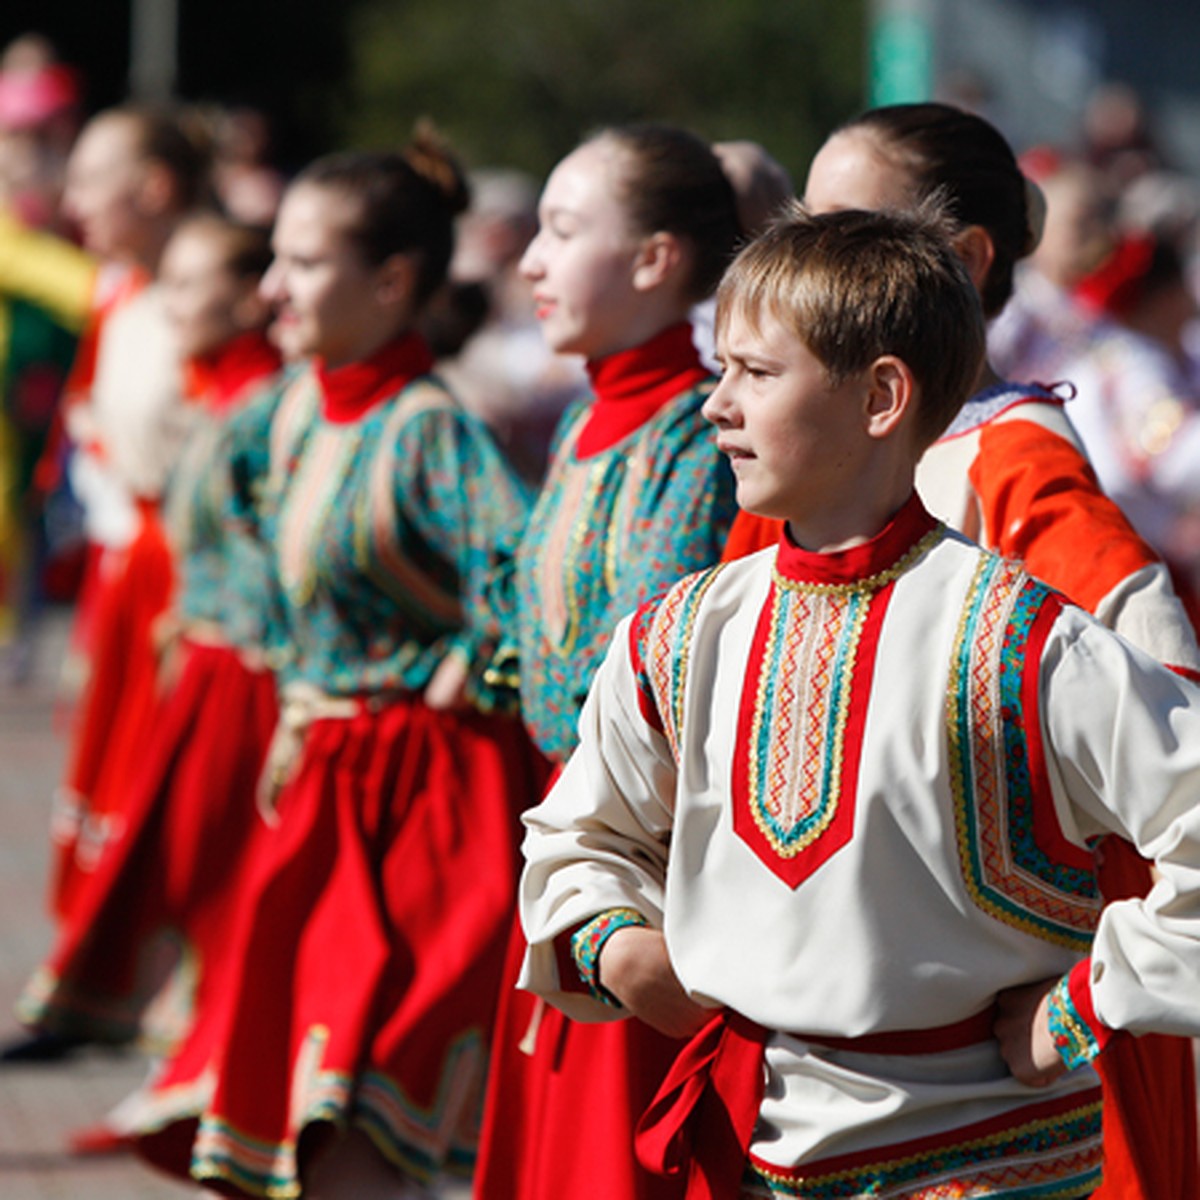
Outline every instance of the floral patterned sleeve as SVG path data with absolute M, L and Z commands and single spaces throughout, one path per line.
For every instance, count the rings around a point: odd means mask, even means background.
M 222 514 L 228 563 L 225 627 L 232 641 L 242 648 L 263 651 L 273 669 L 284 670 L 291 654 L 278 586 L 266 540 L 262 504 L 270 457 L 269 443 L 271 423 L 294 373 L 284 370 L 227 420 L 222 429 L 214 466 L 221 474 Z
M 512 707 L 516 694 L 507 682 L 489 670 L 514 607 L 510 583 L 513 558 L 527 519 L 531 497 L 481 422 L 452 404 L 427 407 L 407 421 L 399 432 L 396 454 L 395 492 L 397 508 L 413 533 L 410 551 L 415 559 L 431 554 L 448 565 L 456 576 L 462 627 L 443 639 L 445 653 L 459 654 L 469 665 L 468 699 L 483 711 Z
M 634 510 L 630 515 L 626 547 L 622 552 L 626 562 L 637 567 L 620 573 L 612 610 L 619 617 L 629 613 L 679 579 L 718 562 L 737 510 L 734 478 L 726 460 L 717 449 L 713 428 L 697 409 L 680 411 L 679 416 L 665 427 L 661 437 L 647 449 L 646 485 L 639 489 Z

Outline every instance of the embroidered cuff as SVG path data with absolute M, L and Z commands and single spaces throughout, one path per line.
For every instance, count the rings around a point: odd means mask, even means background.
M 1090 980 L 1094 977 L 1098 979 L 1104 965 L 1085 958 L 1062 978 L 1050 994 L 1048 1011 L 1050 1030 L 1058 1053 L 1068 1067 L 1072 1069 L 1091 1062 L 1102 1050 L 1112 1036 L 1112 1031 L 1100 1021 L 1093 1007 Z
M 648 925 L 646 918 L 632 908 L 613 908 L 602 913 L 578 929 L 571 938 L 571 953 L 580 977 L 593 997 L 613 1007 L 621 1008 L 620 1002 L 599 983 L 599 957 L 602 947 L 609 937 L 619 929 L 631 926 L 643 927 Z

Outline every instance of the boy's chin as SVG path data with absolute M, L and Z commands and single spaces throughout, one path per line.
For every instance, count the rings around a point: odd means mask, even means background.
M 789 518 L 787 514 L 781 511 L 779 506 L 771 503 L 770 499 L 752 494 L 744 495 L 743 490 L 739 488 L 735 494 L 736 501 L 741 509 L 748 514 L 765 519 L 785 521 Z

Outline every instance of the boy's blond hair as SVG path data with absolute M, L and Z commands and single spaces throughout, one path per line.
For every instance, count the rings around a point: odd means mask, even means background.
M 916 433 L 920 449 L 936 440 L 953 419 L 977 382 L 985 355 L 985 324 L 977 292 L 949 239 L 949 225 L 935 210 L 914 213 L 845 211 L 813 215 L 797 202 L 735 258 L 717 291 L 717 332 L 735 311 L 755 330 L 764 311 L 792 330 L 825 367 L 833 387 L 866 368 L 883 355 L 894 355 L 910 368 L 918 386 Z

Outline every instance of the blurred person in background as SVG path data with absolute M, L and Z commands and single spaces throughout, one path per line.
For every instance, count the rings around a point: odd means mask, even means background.
M 786 169 L 759 144 L 748 139 L 714 143 L 712 148 L 734 190 L 739 222 L 745 241 L 758 235 L 794 195 L 792 181 Z M 715 297 L 710 296 L 694 307 L 691 318 L 695 343 L 706 366 L 716 374 L 721 374 L 715 358 L 714 331 Z
M 1081 120 L 1081 157 L 1102 174 L 1111 188 L 1121 190 L 1145 173 L 1162 168 L 1165 163 L 1145 100 L 1134 87 L 1122 81 L 1106 81 L 1095 88 L 1087 98 Z
M 1043 206 L 1043 226 L 1040 240 L 1032 253 L 1015 267 L 1013 296 L 989 326 L 989 355 L 1001 376 L 1032 380 L 1048 385 L 1065 378 L 1063 366 L 1083 351 L 1092 335 L 1094 319 L 1072 295 L 1076 286 L 1110 254 L 1117 238 L 1114 223 L 1116 196 L 1097 169 L 1048 147 L 1039 147 L 1021 156 L 1021 169 L 1041 190 L 1035 194 Z
M 57 62 L 46 40 L 30 35 L 13 42 L 0 57 L 0 647 L 4 676 L 11 682 L 22 682 L 32 669 L 35 619 L 47 580 L 44 571 L 49 560 L 44 489 L 39 484 L 38 465 L 50 436 L 64 383 L 95 287 L 96 266 L 91 256 L 58 235 L 63 226 L 59 206 L 66 156 L 76 129 L 79 94 L 74 72 Z
M 76 71 L 59 60 L 51 42 L 37 34 L 28 34 L 15 39 L 0 55 L 0 197 L 22 222 L 33 227 L 63 231 L 66 225 L 60 206 L 68 157 L 80 127 L 81 91 Z
M 276 717 L 274 680 L 265 663 L 263 625 L 269 602 L 263 551 L 245 550 L 228 529 L 227 511 L 233 486 L 227 431 L 232 420 L 278 369 L 280 356 L 266 340 L 267 306 L 256 290 L 271 254 L 266 233 L 208 214 L 186 220 L 166 245 L 160 275 L 167 315 L 184 368 L 186 396 L 196 410 L 197 422 L 170 482 L 166 516 L 176 580 L 175 600 L 156 630 L 164 665 L 159 680 L 164 697 L 144 735 L 139 761 L 122 782 L 125 824 L 85 883 L 51 953 L 25 990 L 17 1013 L 31 1029 L 75 1042 L 128 1042 L 140 1034 L 145 1013 L 169 969 L 180 972 L 173 998 L 190 1045 L 210 1037 L 241 875 L 259 826 L 253 792 Z M 72 1148 L 91 1152 L 115 1146 L 158 1111 L 158 1094 L 147 1086 L 98 1125 L 73 1134 Z
M 214 155 L 213 184 L 222 209 L 231 217 L 245 224 L 269 229 L 275 219 L 286 182 L 283 174 L 272 161 L 271 127 L 267 113 L 249 106 L 236 105 L 218 109 L 213 119 L 213 149 Z
M 542 768 L 514 714 L 511 688 L 488 674 L 504 615 L 491 603 L 525 521 L 527 496 L 485 430 L 430 373 L 434 359 L 419 329 L 425 306 L 444 282 L 453 247 L 453 220 L 467 202 L 461 169 L 439 138 L 422 128 L 403 153 L 348 153 L 321 158 L 298 175 L 284 196 L 262 293 L 274 309 L 273 332 L 286 358 L 303 360 L 271 415 L 267 443 L 238 471 L 240 488 L 259 493 L 276 612 L 268 631 L 282 709 L 256 795 L 268 829 L 259 841 L 232 938 L 219 1035 L 191 1063 L 196 1075 L 170 1089 L 152 1155 L 159 1165 L 221 1191 L 352 1198 L 416 1196 L 441 1172 L 470 1170 L 488 1045 L 518 867 L 516 812 L 540 783 Z
M 71 155 L 64 202 L 87 247 L 113 268 L 93 307 L 93 323 L 80 345 L 65 399 L 63 425 L 71 444 L 70 481 L 84 505 L 86 531 L 95 548 L 90 592 L 82 598 L 78 616 L 88 669 L 62 787 L 57 794 L 51 833 L 56 847 L 51 899 L 56 915 L 67 917 L 83 878 L 96 867 L 108 841 L 122 829 L 119 807 L 127 775 L 140 753 L 145 724 L 154 707 L 158 663 L 152 628 L 169 603 L 172 584 L 171 559 L 158 507 L 195 414 L 183 397 L 182 372 L 161 289 L 154 282 L 164 247 L 182 218 L 207 201 L 207 158 L 174 115 L 132 107 L 105 110 L 87 123 Z
M 1194 620 L 1200 620 L 1196 588 L 1200 580 L 1200 374 L 1188 348 L 1187 334 L 1196 319 L 1197 305 L 1179 248 L 1166 237 L 1143 234 L 1123 235 L 1105 261 L 1078 284 L 1074 296 L 1096 320 L 1088 346 L 1064 370 L 1079 393 L 1068 409 L 1107 492 L 1118 501 L 1142 534 L 1173 566 L 1180 591 L 1190 600 Z

